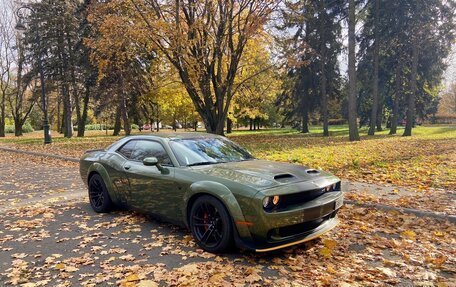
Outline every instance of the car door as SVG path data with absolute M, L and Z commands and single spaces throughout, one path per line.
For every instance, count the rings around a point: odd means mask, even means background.
M 104 165 L 110 177 L 112 184 L 116 190 L 115 196 L 116 196 L 118 201 L 123 205 L 127 204 L 127 197 L 130 191 L 129 181 L 125 172 L 124 171 L 124 167 L 125 163 L 129 160 L 136 144 L 136 141 L 129 141 L 124 144 L 117 150 L 106 155 L 104 160 L 106 164 Z
M 125 163 L 124 168 L 130 183 L 130 192 L 127 200 L 132 207 L 142 210 L 146 212 L 160 215 L 170 219 L 180 220 L 179 215 L 182 214 L 178 211 L 179 203 L 182 199 L 181 193 L 175 181 L 174 174 L 174 168 L 171 159 L 160 142 L 152 140 L 136 140 L 136 145 L 129 160 Z M 144 166 L 143 159 L 147 157 L 156 157 L 165 170 L 164 172 L 160 171 L 157 166 Z

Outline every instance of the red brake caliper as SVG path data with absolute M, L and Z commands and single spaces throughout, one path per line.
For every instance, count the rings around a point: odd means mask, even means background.
M 204 213 L 203 217 L 205 226 L 205 228 L 204 226 L 206 232 L 208 230 L 209 222 L 209 217 L 207 213 Z

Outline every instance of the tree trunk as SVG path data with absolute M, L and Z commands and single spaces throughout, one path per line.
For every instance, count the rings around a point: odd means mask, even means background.
M 401 91 L 402 81 L 401 83 L 402 63 L 400 59 L 399 59 L 396 67 L 395 84 L 395 91 L 391 121 L 391 128 L 389 134 L 393 135 L 397 133 L 397 129 L 399 114 L 398 116 L 399 111 L 399 107 Z
M 6 125 L 5 116 L 5 100 L 3 96 L 2 101 L 0 108 L 0 137 L 5 137 L 5 123 Z
M 375 129 L 377 124 L 378 108 L 379 101 L 378 84 L 379 62 L 379 35 L 378 31 L 379 19 L 379 0 L 375 0 L 375 7 L 374 30 L 374 48 L 373 52 L 374 64 L 373 62 L 372 96 L 373 102 L 371 112 L 370 123 L 368 133 L 368 135 L 375 135 Z
M 301 132 L 305 134 L 309 133 L 309 112 L 307 108 L 308 107 L 305 107 L 303 112 L 302 119 L 302 123 Z
M 61 98 L 58 94 L 57 105 L 57 129 L 58 133 L 62 134 L 62 130 L 61 111 Z
M 80 122 L 78 124 L 78 132 L 77 136 L 80 137 L 84 137 L 85 131 L 85 124 L 87 119 L 88 107 L 89 100 L 90 96 L 90 88 L 87 84 L 85 88 L 85 93 L 83 101 L 82 114 L 80 118 Z
M 63 110 L 64 118 L 64 137 L 69 138 L 71 138 L 73 135 L 72 114 L 72 109 L 71 100 L 69 92 L 68 87 L 65 83 L 64 85 L 64 91 L 63 102 L 64 112 Z
M 403 136 L 412 136 L 412 129 L 414 125 L 415 111 L 415 95 L 417 87 L 417 77 L 418 55 L 419 52 L 418 47 L 418 43 L 416 35 L 413 40 L 412 47 L 412 65 L 410 79 L 410 92 L 408 96 L 407 107 L 406 119 L 406 123 L 404 131 Z
M 326 8 L 323 1 L 319 1 L 319 13 L 321 18 L 319 22 L 320 22 L 319 30 L 320 36 L 320 82 L 321 104 L 321 113 L 323 124 L 323 136 L 329 136 L 328 113 L 328 103 L 327 86 L 326 63 L 326 33 L 325 29 L 326 21 Z
M 250 126 L 249 130 L 252 131 L 253 129 L 253 119 L 250 119 Z
M 114 127 L 113 136 L 118 136 L 120 134 L 121 126 L 121 108 L 120 104 L 119 104 L 116 110 L 115 121 Z
M 4 91 L 2 90 L 2 96 L 0 104 L 0 137 L 5 137 L 5 128 L 6 122 L 5 117 L 6 119 L 5 109 L 6 103 L 5 105 L 6 97 L 6 89 Z
M 129 122 L 128 111 L 127 111 L 125 95 L 122 92 L 121 109 L 121 114 L 123 122 L 124 130 L 126 136 L 130 135 L 131 133 L 131 126 Z
M 227 118 L 227 132 L 228 134 L 232 133 L 232 120 L 229 118 Z
M 382 129 L 383 117 L 383 101 L 379 96 L 379 102 L 377 115 L 376 120 L 376 131 L 380 132 L 380 131 L 384 130 Z
M 157 103 L 156 108 L 156 131 L 159 132 L 160 130 L 160 121 L 161 123 L 160 117 L 160 113 L 159 106 Z
M 349 105 L 348 109 L 349 137 L 350 141 L 359 141 L 359 135 L 357 125 L 357 102 L 356 79 L 356 71 L 355 38 L 355 28 L 356 24 L 355 13 L 355 0 L 349 0 L 349 7 L 348 40 L 348 47 L 349 53 L 348 59 L 349 88 Z
M 194 121 L 194 130 L 196 133 L 198 126 L 198 121 Z
M 18 119 L 15 119 L 14 122 L 15 132 L 15 136 L 22 136 L 23 134 L 22 125 L 22 121 Z
M 329 136 L 329 132 L 328 113 L 328 102 L 326 90 L 327 90 L 326 84 L 327 85 L 326 73 L 324 72 L 325 66 L 324 64 L 321 64 L 322 71 L 321 72 L 321 101 L 321 110 L 323 121 L 323 136 Z M 323 63 L 323 60 L 320 61 Z

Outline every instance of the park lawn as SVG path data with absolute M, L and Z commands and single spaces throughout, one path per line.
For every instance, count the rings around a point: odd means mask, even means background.
M 382 131 L 371 137 L 366 135 L 367 129 L 360 129 L 361 142 L 348 142 L 348 126 L 343 125 L 330 127 L 330 137 L 323 137 L 321 127 L 312 125 L 310 134 L 304 134 L 292 129 L 265 129 L 257 131 L 236 131 L 229 135 L 231 139 L 246 147 L 258 158 L 299 164 L 330 171 L 344 179 L 402 186 L 415 187 L 418 191 L 433 188 L 441 188 L 454 190 L 456 186 L 456 126 L 452 125 L 432 126 L 419 126 L 414 129 L 412 137 L 401 137 L 402 130 L 398 129 L 398 135 L 392 136 L 388 135 L 388 130 Z M 53 144 L 49 146 L 42 145 L 42 132 L 35 132 L 19 138 L 9 137 L 0 139 L 0 145 L 13 146 L 19 149 L 38 151 L 75 157 L 79 157 L 86 149 L 104 148 L 120 137 L 106 136 L 104 132 L 88 131 L 87 137 L 67 139 L 59 135 L 53 137 Z

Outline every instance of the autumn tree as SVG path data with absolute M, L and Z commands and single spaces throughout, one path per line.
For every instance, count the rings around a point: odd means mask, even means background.
M 227 115 L 234 96 L 235 82 L 246 44 L 263 27 L 278 1 L 266 0 L 190 1 L 153 1 L 131 0 L 135 7 L 135 13 L 143 20 L 150 43 L 165 56 L 176 69 L 197 111 L 205 123 L 207 132 L 219 134 L 223 134 Z
M 90 99 L 95 94 L 96 78 L 96 70 L 89 62 L 88 47 L 83 44 L 83 40 L 91 31 L 87 19 L 88 8 L 91 1 L 67 0 L 58 2 L 46 0 L 27 4 L 29 13 L 22 15 L 24 21 L 27 25 L 24 41 L 25 57 L 32 63 L 37 63 L 38 56 L 42 58 L 42 66 L 47 85 L 46 90 L 47 94 L 57 93 L 56 101 L 49 104 L 57 109 L 57 130 L 62 131 L 66 137 L 73 137 L 73 116 L 75 110 L 79 137 L 84 135 Z M 63 104 L 63 115 L 59 114 L 61 103 Z M 37 74 L 39 69 L 35 68 L 31 72 Z
M 238 76 L 235 81 L 235 88 L 234 93 L 233 106 L 227 119 L 227 133 L 231 132 L 233 123 L 241 119 L 247 120 L 250 124 L 250 129 L 253 130 L 259 129 L 260 122 L 268 120 L 269 116 L 270 107 L 274 105 L 279 89 L 280 84 L 276 67 L 272 61 L 271 53 L 269 51 L 269 43 L 273 41 L 270 36 L 264 32 L 254 37 L 255 41 L 249 41 L 246 46 L 245 51 L 245 55 L 240 62 Z
M 287 102 L 298 107 L 292 107 L 286 112 L 290 117 L 296 110 L 302 118 L 302 132 L 308 132 L 308 119 L 310 112 L 319 107 L 320 120 L 323 124 L 323 136 L 329 136 L 329 121 L 328 104 L 329 100 L 340 88 L 339 64 L 337 58 L 341 48 L 340 39 L 341 35 L 342 1 L 319 1 L 286 1 L 284 6 L 281 10 L 282 23 L 277 26 L 283 36 L 279 37 L 287 67 L 288 83 L 284 83 L 284 88 L 280 100 L 283 104 Z M 296 100 L 286 99 L 292 97 Z
M 85 44 L 91 49 L 90 56 L 92 63 L 98 67 L 98 81 L 105 91 L 101 98 L 103 102 L 113 104 L 117 107 L 115 120 L 114 135 L 120 133 L 120 126 L 122 120 L 125 133 L 130 134 L 131 130 L 130 115 L 128 111 L 128 105 L 136 106 L 135 100 L 150 87 L 150 74 L 151 64 L 156 55 L 145 39 L 143 31 L 134 23 L 130 20 L 128 11 L 134 10 L 130 1 L 113 1 L 105 3 L 96 3 L 92 5 L 92 11 L 88 18 L 94 32 L 91 36 L 85 39 Z

